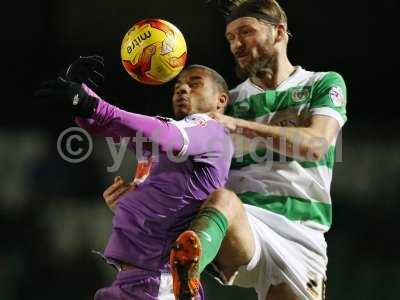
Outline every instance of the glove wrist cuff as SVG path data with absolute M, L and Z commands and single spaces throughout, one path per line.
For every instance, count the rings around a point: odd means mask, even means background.
M 96 111 L 99 101 L 96 97 L 93 97 L 86 94 L 82 98 L 77 105 L 73 107 L 73 111 L 72 112 L 74 116 L 82 117 L 85 118 L 89 118 L 93 116 L 93 115 Z

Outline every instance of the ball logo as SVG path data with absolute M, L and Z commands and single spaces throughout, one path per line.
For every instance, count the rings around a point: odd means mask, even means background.
M 167 35 L 167 37 L 162 44 L 160 52 L 160 55 L 165 55 L 173 51 L 173 46 L 175 42 L 173 35 Z
M 135 48 L 135 46 L 139 47 L 144 40 L 151 38 L 151 33 L 149 30 L 146 34 L 146 32 L 133 39 L 130 44 L 129 46 L 128 44 L 127 51 L 130 55 L 131 53 Z

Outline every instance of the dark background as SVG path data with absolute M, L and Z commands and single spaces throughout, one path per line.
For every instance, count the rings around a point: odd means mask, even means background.
M 2 8 L 2 68 L 0 138 L 0 299 L 91 299 L 96 289 L 111 283 L 114 273 L 90 253 L 90 249 L 102 249 L 107 241 L 112 216 L 101 200 L 101 194 L 116 174 L 128 177 L 133 173 L 135 161 L 128 154 L 120 170 L 110 174 L 106 169 L 112 162 L 104 140 L 96 140 L 93 155 L 82 164 L 68 164 L 57 154 L 56 141 L 62 130 L 74 125 L 70 116 L 57 106 L 43 106 L 31 96 L 41 81 L 54 78 L 59 72 L 80 55 L 101 54 L 106 60 L 106 81 L 100 93 L 108 101 L 127 110 L 152 115 L 171 115 L 170 100 L 172 82 L 158 87 L 140 85 L 128 76 L 120 63 L 120 44 L 125 33 L 135 22 L 148 17 L 162 18 L 174 23 L 185 35 L 188 46 L 188 64 L 199 63 L 215 68 L 225 77 L 231 87 L 238 83 L 233 71 L 233 61 L 224 38 L 224 20 L 214 7 L 198 1 L 82 1 L 66 1 L 12 2 Z M 400 265 L 398 241 L 399 173 L 400 161 L 397 104 L 400 92 L 397 75 L 398 67 L 397 1 L 342 1 L 280 1 L 288 15 L 290 29 L 294 36 L 289 45 L 289 57 L 292 63 L 314 71 L 334 70 L 342 74 L 348 86 L 348 121 L 343 130 L 341 161 L 336 164 L 332 189 L 334 221 L 331 231 L 327 234 L 329 259 L 328 274 L 328 299 L 399 299 L 395 284 L 400 282 Z M 235 288 L 221 288 L 205 277 L 208 299 L 255 299 L 253 292 Z

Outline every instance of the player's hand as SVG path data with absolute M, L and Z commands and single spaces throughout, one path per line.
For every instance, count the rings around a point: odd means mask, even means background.
M 123 195 L 127 192 L 133 190 L 136 186 L 132 183 L 126 183 L 123 179 L 122 177 L 118 176 L 114 178 L 114 183 L 107 188 L 103 193 L 103 197 L 107 205 L 110 209 L 110 210 L 114 212 L 120 198 Z
M 251 138 L 257 137 L 257 135 L 255 131 L 243 125 L 248 121 L 224 115 L 218 112 L 211 112 L 207 114 L 215 120 L 222 124 L 225 128 L 229 129 L 231 133 L 234 133 L 246 136 L 246 137 Z
M 90 56 L 81 56 L 69 65 L 65 73 L 62 77 L 65 77 L 66 80 L 75 82 L 80 83 L 84 83 L 92 89 L 96 90 L 100 86 L 103 84 L 104 80 L 103 70 L 104 68 L 104 57 L 97 55 L 92 55 Z
M 98 104 L 98 99 L 89 95 L 83 87 L 82 84 L 59 78 L 55 80 L 50 80 L 42 83 L 39 90 L 35 92 L 35 96 L 43 100 L 55 101 L 61 105 L 69 108 L 73 115 L 88 118 L 92 116 L 96 109 Z
M 209 115 L 209 116 L 220 123 L 225 127 L 229 129 L 231 132 L 235 132 L 237 129 L 237 119 L 229 116 L 224 115 L 218 112 L 211 112 L 207 114 Z

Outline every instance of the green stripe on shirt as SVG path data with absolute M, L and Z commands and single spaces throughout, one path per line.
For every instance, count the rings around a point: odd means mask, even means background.
M 332 208 L 330 204 L 323 203 L 295 197 L 287 196 L 266 195 L 261 193 L 251 192 L 245 192 L 247 193 L 237 194 L 243 203 L 265 209 L 274 213 L 282 215 L 291 220 L 296 221 L 311 221 L 330 227 L 332 220 Z
M 332 170 L 335 162 L 335 146 L 330 146 L 327 152 L 322 160 L 318 161 L 304 161 L 294 160 L 293 158 L 287 157 L 276 152 L 268 152 L 267 154 L 268 149 L 257 149 L 254 153 L 250 154 L 250 153 L 238 158 L 233 158 L 231 166 L 231 169 L 237 170 L 242 168 L 253 164 L 257 164 L 264 161 L 285 162 L 290 163 L 294 161 L 300 164 L 304 168 L 315 168 L 319 166 L 325 166 Z

